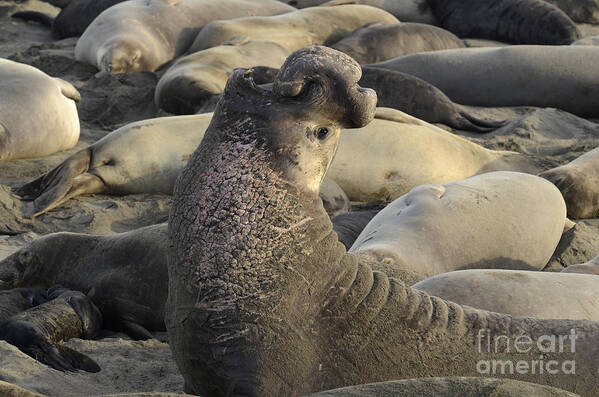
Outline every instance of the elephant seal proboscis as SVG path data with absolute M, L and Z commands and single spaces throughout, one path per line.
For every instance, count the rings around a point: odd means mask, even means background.
M 440 26 L 452 32 L 460 37 L 467 37 L 488 39 L 518 44 L 562 45 L 570 43 L 580 38 L 580 32 L 574 22 L 559 8 L 543 0 L 429 0 L 428 2 Z
M 12 17 L 30 21 L 36 21 L 52 29 L 53 34 L 59 38 L 63 38 L 80 36 L 98 15 L 106 9 L 116 4 L 123 2 L 125 0 L 79 0 L 72 1 L 62 9 L 60 13 L 54 18 L 44 13 L 33 11 L 24 11 L 13 14 Z
M 190 48 L 190 53 L 214 47 L 221 45 L 233 37 L 247 37 L 252 40 L 266 40 L 275 42 L 283 46 L 290 52 L 315 44 L 329 45 L 337 42 L 356 29 L 370 22 L 381 22 L 387 24 L 394 24 L 399 22 L 394 16 L 381 9 L 362 5 L 341 5 L 332 7 L 312 7 L 280 15 L 268 17 L 250 17 L 227 21 L 214 21 L 207 25 L 197 36 Z
M 595 24 L 599 23 L 599 2 L 596 0 L 544 0 L 549 3 L 553 4 L 562 10 L 574 21 L 580 23 L 584 23 Z
M 87 294 L 102 314 L 104 327 L 117 331 L 122 331 L 137 339 L 147 339 L 152 337 L 150 331 L 164 331 L 164 307 L 166 299 L 167 270 L 166 265 L 166 224 L 159 224 L 120 234 L 101 236 L 62 232 L 50 234 L 37 239 L 0 262 L 0 280 L 6 288 L 27 287 L 48 288 L 55 285 L 61 285 Z
M 538 169 L 519 153 L 489 150 L 470 141 L 396 110 L 385 108 L 378 108 L 373 122 L 363 128 L 344 131 L 340 138 L 338 150 L 327 173 L 328 177 L 334 180 L 348 196 L 350 200 L 365 202 L 381 200 L 390 201 L 408 192 L 413 188 L 423 184 L 442 183 L 460 180 L 474 175 L 492 171 L 517 171 L 537 173 Z M 355 161 L 357 155 L 362 161 Z
M 100 368 L 94 361 L 85 355 L 60 344 L 61 342 L 74 337 L 92 338 L 100 331 L 102 324 L 102 318 L 99 311 L 85 294 L 60 287 L 55 287 L 48 291 L 48 301 L 39 305 L 14 315 L 0 325 L 0 339 L 12 344 L 31 357 L 56 369 L 64 371 L 75 371 L 80 369 L 89 372 L 99 372 Z
M 331 46 L 333 48 L 345 53 L 361 64 L 370 64 L 384 61 L 408 54 L 466 47 L 465 43 L 452 33 L 441 28 L 425 24 L 413 23 L 383 24 L 374 22 L 363 26 Z
M 189 390 L 201 395 L 278 395 L 295 396 L 344 386 L 416 377 L 480 376 L 486 360 L 537 360 L 542 353 L 544 369 L 548 361 L 559 360 L 559 373 L 518 373 L 519 380 L 545 384 L 588 395 L 599 393 L 599 379 L 595 376 L 599 359 L 599 323 L 576 321 L 519 318 L 474 309 L 433 297 L 372 269 L 342 247 L 318 198 L 317 189 L 335 152 L 341 128 L 362 127 L 374 118 L 376 98 L 373 92 L 359 87 L 360 66 L 349 57 L 327 47 L 308 47 L 289 55 L 270 90 L 253 83 L 251 71 L 238 70 L 231 76 L 206 135 L 177 180 L 169 222 L 169 287 L 166 316 L 170 347 Z M 525 335 L 535 342 L 543 335 L 562 335 L 575 341 L 575 348 L 547 350 L 543 338 L 527 352 L 513 352 L 513 337 Z M 503 342 L 496 350 L 478 349 L 476 337 L 511 339 L 509 351 Z M 511 375 L 498 373 L 491 376 L 502 377 Z
M 210 21 L 235 18 L 252 15 L 272 15 L 296 10 L 276 0 L 221 0 L 217 2 L 210 0 L 130 0 L 110 7 L 97 16 L 81 36 L 75 48 L 75 59 L 97 66 L 102 72 L 121 73 L 140 70 L 154 71 L 160 66 L 177 56 L 182 55 L 189 47 L 200 30 Z
M 561 192 L 565 200 L 568 212 L 568 216 L 575 219 L 594 218 L 599 217 L 599 148 L 595 148 L 567 164 L 542 172 L 539 175 L 556 185 Z
M 69 83 L 58 78 L 54 78 L 31 66 L 0 58 L 0 161 L 23 158 L 40 157 L 71 148 L 78 142 L 80 130 L 79 120 L 75 103 L 81 99 L 77 90 Z
M 222 45 L 197 52 L 178 59 L 162 76 L 158 82 L 155 92 L 155 102 L 157 106 L 171 113 L 178 114 L 192 114 L 197 112 L 211 96 L 222 93 L 230 73 L 237 68 L 248 68 L 258 65 L 275 68 L 279 68 L 290 53 L 287 49 L 274 42 L 259 40 L 254 41 L 243 38 L 237 37 Z
M 525 317 L 599 321 L 599 277 L 576 274 L 549 272 L 509 270 L 489 270 L 476 269 L 470 270 L 454 271 L 432 277 L 413 285 L 413 288 L 447 300 L 479 309 L 508 314 L 517 317 Z
M 417 187 L 388 205 L 371 220 L 358 237 L 349 251 L 361 255 L 372 256 L 381 261 L 393 263 L 398 268 L 420 275 L 424 278 L 451 271 L 472 268 L 487 268 L 541 270 L 551 257 L 562 235 L 566 219 L 566 206 L 557 188 L 545 180 L 533 175 L 509 172 L 491 172 L 466 179 L 441 185 L 424 185 Z
M 426 0 L 280 0 L 299 9 L 304 8 L 318 6 L 335 6 L 347 4 L 358 4 L 367 5 L 383 9 L 402 21 L 409 22 L 415 22 L 436 25 L 436 20 Z
M 436 86 L 455 102 L 466 105 L 497 107 L 506 106 L 525 106 L 552 107 L 564 110 L 585 118 L 599 117 L 599 69 L 585 67 L 589 64 L 599 64 L 599 53 L 595 48 L 586 46 L 535 46 L 524 45 L 498 48 L 473 48 L 448 50 L 410 55 L 371 65 L 414 75 Z
M 378 100 L 377 105 L 381 107 L 393 108 L 430 123 L 441 123 L 457 129 L 478 132 L 489 132 L 506 124 L 505 120 L 497 121 L 483 120 L 472 115 L 462 106 L 453 102 L 440 90 L 431 84 L 417 77 L 408 74 L 386 69 L 362 66 L 363 73 L 359 84 L 364 87 L 374 89 L 377 93 Z

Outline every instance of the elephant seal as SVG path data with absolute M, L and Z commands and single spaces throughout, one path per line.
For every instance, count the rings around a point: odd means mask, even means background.
M 375 22 L 361 27 L 331 46 L 333 48 L 345 53 L 361 64 L 368 64 L 375 63 L 414 53 L 467 47 L 463 41 L 450 32 L 438 27 L 419 23 L 402 23 L 386 25 Z
M 589 261 L 581 264 L 572 265 L 568 266 L 561 271 L 563 273 L 574 273 L 594 275 L 599 275 L 599 254 Z
M 355 241 L 365 227 L 380 210 L 366 210 L 364 211 L 354 211 L 341 214 L 335 216 L 330 220 L 333 224 L 333 229 L 337 235 L 340 242 L 348 249 L 352 246 Z
M 102 318 L 99 311 L 85 294 L 59 287 L 48 290 L 49 301 L 37 306 L 14 315 L 0 326 L 0 340 L 4 340 L 33 358 L 58 370 L 69 371 L 83 370 L 87 372 L 100 372 L 100 367 L 93 360 L 85 355 L 60 344 L 60 342 L 76 337 L 90 339 L 97 335 L 102 325 Z
M 51 77 L 31 66 L 0 58 L 0 90 L 2 94 L 0 98 L 0 161 L 15 159 L 46 156 L 59 151 L 70 149 L 78 142 L 80 130 L 79 120 L 75 102 L 80 101 L 80 96 L 76 89 L 69 83 L 63 80 Z
M 104 326 L 109 329 L 125 332 L 135 339 L 147 339 L 152 337 L 150 331 L 164 331 L 164 307 L 166 300 L 166 282 L 167 278 L 166 257 L 166 224 L 159 224 L 119 234 L 102 236 L 63 232 L 50 234 L 37 239 L 0 262 L 0 278 L 5 288 L 31 287 L 47 288 L 58 285 L 86 293 L 102 314 Z
M 474 270 L 454 271 L 432 277 L 415 284 L 411 287 L 440 298 L 471 307 L 521 317 L 561 319 L 599 321 L 599 277 L 595 277 L 578 274 L 565 274 L 553 272 L 506 270 Z
M 348 4 L 358 4 L 371 6 L 383 9 L 402 21 L 409 22 L 416 22 L 434 25 L 436 24 L 436 20 L 426 0 L 336 0 L 280 0 L 299 9 L 308 7 L 321 6 L 334 6 Z
M 46 301 L 45 290 L 37 288 L 16 288 L 7 290 L 3 290 L 2 283 L 0 283 L 0 326 L 11 317 L 16 314 L 38 305 Z
M 359 83 L 363 87 L 375 89 L 378 99 L 377 106 L 393 108 L 430 123 L 441 123 L 456 129 L 478 132 L 488 132 L 501 127 L 506 124 L 505 120 L 497 121 L 482 120 L 472 115 L 462 106 L 453 102 L 440 90 L 431 84 L 417 77 L 408 74 L 385 69 L 362 66 L 363 75 Z
M 585 37 L 574 42 L 570 45 L 576 45 L 595 46 L 599 46 L 599 35 L 595 35 L 597 36 L 593 36 Z
M 98 15 L 106 9 L 116 4 L 123 2 L 125 0 L 77 0 L 71 2 L 65 6 L 55 18 L 43 13 L 34 11 L 24 11 L 13 14 L 12 17 L 29 21 L 36 21 L 51 29 L 53 34 L 58 38 L 63 38 L 80 36 Z
M 555 6 L 543 0 L 427 0 L 440 26 L 461 37 L 481 38 L 516 44 L 564 45 L 572 42 L 580 38 L 581 34 L 574 22 L 561 10 Z
M 543 172 L 538 175 L 553 183 L 561 192 L 565 200 L 568 211 L 568 217 L 576 219 L 595 218 L 599 216 L 599 148 L 595 148 L 567 164 Z
M 332 45 L 356 29 L 370 22 L 380 22 L 388 24 L 392 24 L 400 22 L 394 16 L 381 9 L 362 5 L 339 5 L 332 7 L 313 7 L 270 17 L 250 17 L 227 21 L 214 21 L 207 25 L 197 36 L 190 48 L 190 53 L 222 45 L 232 37 L 247 37 L 252 40 L 267 40 L 278 43 L 291 52 L 301 48 L 316 44 Z
M 599 117 L 599 70 L 585 65 L 599 63 L 599 53 L 595 48 L 584 46 L 537 46 L 524 45 L 498 48 L 478 48 L 456 49 L 409 55 L 373 65 L 372 66 L 408 73 L 420 78 L 434 85 L 454 101 L 466 105 L 497 107 L 506 106 L 529 106 L 558 108 L 585 118 Z
M 155 92 L 155 102 L 157 106 L 171 113 L 178 114 L 192 114 L 197 112 L 211 96 L 222 93 L 230 73 L 236 68 L 248 68 L 258 65 L 279 68 L 290 53 L 285 48 L 274 42 L 259 40 L 254 41 L 240 37 L 236 37 L 222 45 L 197 52 L 178 59 L 162 76 L 158 82 Z
M 408 192 L 413 188 L 422 184 L 450 182 L 467 178 L 474 175 L 492 171 L 517 171 L 538 173 L 538 169 L 520 154 L 512 152 L 489 150 L 470 141 L 393 109 L 378 108 L 373 122 L 363 128 L 344 131 L 340 138 L 338 150 L 327 173 L 328 177 L 332 179 L 339 185 L 352 201 L 390 201 Z M 355 160 L 358 155 L 362 161 Z
M 397 267 L 426 278 L 442 273 L 471 268 L 491 268 L 540 270 L 547 264 L 560 240 L 566 220 L 566 206 L 557 188 L 545 180 L 533 175 L 510 172 L 492 172 L 455 182 L 438 185 L 425 185 L 417 187 L 388 205 L 371 220 L 358 237 L 349 251 L 357 254 L 374 257 L 378 260 L 393 263 Z M 542 206 L 538 197 L 543 197 Z
M 424 396 L 447 397 L 465 396 L 488 397 L 575 397 L 579 395 L 559 389 L 542 385 L 510 379 L 485 378 L 477 377 L 451 377 L 449 378 L 422 378 L 390 381 L 361 385 L 350 386 L 311 394 L 305 397 L 399 397 Z
M 566 13 L 574 22 L 583 23 L 595 24 L 599 23 L 599 2 L 596 0 L 544 0 L 556 6 Z
M 274 0 L 223 0 L 216 2 L 209 0 L 130 0 L 110 7 L 97 16 L 84 32 L 76 44 L 75 51 L 76 59 L 96 66 L 99 70 L 114 73 L 122 73 L 141 70 L 152 71 L 175 57 L 183 54 L 189 47 L 200 30 L 208 23 L 214 20 L 229 19 L 252 15 L 273 15 L 291 11 L 296 9 Z
M 0 380 L 0 395 L 7 397 L 44 397 L 43 395 L 29 391 L 16 385 L 11 384 Z
M 169 284 L 166 317 L 170 348 L 189 390 L 200 395 L 277 395 L 296 396 L 339 387 L 413 377 L 478 376 L 495 360 L 538 361 L 542 353 L 544 371 L 549 361 L 551 373 L 522 371 L 516 376 L 521 380 L 554 386 L 591 396 L 599 393 L 599 380 L 595 375 L 599 361 L 599 322 L 519 318 L 474 309 L 427 295 L 379 272 L 375 272 L 341 245 L 319 200 L 316 189 L 334 155 L 341 128 L 362 127 L 374 118 L 376 98 L 372 91 L 359 87 L 360 66 L 349 57 L 327 47 L 309 47 L 291 54 L 282 67 L 271 90 L 254 84 L 250 71 L 238 70 L 231 75 L 207 133 L 176 183 L 168 230 L 168 250 Z M 488 353 L 482 338 L 512 338 L 522 335 L 536 342 L 528 351 L 517 353 L 502 344 Z M 562 350 L 547 348 L 542 335 L 560 335 L 567 338 Z M 508 369 L 488 376 L 510 376 Z M 559 360 L 559 373 L 555 374 L 555 360 Z

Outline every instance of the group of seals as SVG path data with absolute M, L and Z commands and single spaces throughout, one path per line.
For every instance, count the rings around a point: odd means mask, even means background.
M 200 30 L 210 21 L 234 18 L 251 15 L 272 15 L 288 12 L 296 9 L 275 0 L 223 0 L 216 2 L 209 0 L 130 0 L 115 5 L 107 9 L 95 18 L 79 39 L 75 48 L 75 59 L 97 66 L 101 70 L 118 73 L 140 70 L 154 71 L 161 65 L 182 54 L 187 50 Z
M 76 106 L 76 102 L 80 100 L 80 94 L 71 84 L 58 78 L 54 78 L 31 66 L 0 58 L 0 128 L 0 161 L 14 159 L 46 156 L 56 152 L 72 148 L 78 142 L 80 130 L 79 120 Z
M 342 53 L 322 47 L 311 47 L 294 52 L 283 65 L 271 89 L 256 86 L 249 71 L 237 70 L 231 77 L 204 138 L 176 183 L 168 230 L 169 293 L 166 308 L 166 321 L 172 352 L 189 390 L 202 395 L 297 395 L 349 385 L 414 377 L 441 376 L 476 376 L 479 360 L 538 360 L 542 350 L 543 361 L 564 360 L 576 361 L 575 373 L 567 369 L 562 372 L 518 373 L 518 379 L 555 386 L 589 395 L 599 392 L 597 377 L 599 324 L 590 322 L 520 318 L 477 310 L 427 295 L 381 273 L 375 272 L 341 245 L 317 196 L 317 187 L 324 176 L 334 154 L 341 127 L 363 127 L 374 118 L 376 99 L 373 91 L 359 87 L 360 66 Z M 531 349 L 517 354 L 502 344 L 495 351 L 477 350 L 477 334 L 492 338 L 524 335 L 536 341 L 539 335 L 575 335 L 575 347 L 564 350 Z
M 537 46 L 524 45 L 498 48 L 472 48 L 447 50 L 409 55 L 373 65 L 374 66 L 411 74 L 429 82 L 443 91 L 452 100 L 465 105 L 488 106 L 522 106 L 555 107 L 586 118 L 599 117 L 599 69 L 586 67 L 586 65 L 599 63 L 599 53 L 595 48 L 586 46 Z

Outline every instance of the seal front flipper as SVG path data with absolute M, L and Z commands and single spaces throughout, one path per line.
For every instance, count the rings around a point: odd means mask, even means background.
M 105 187 L 104 182 L 97 176 L 88 172 L 92 154 L 92 150 L 88 148 L 76 153 L 51 171 L 28 183 L 17 189 L 16 194 L 26 201 L 33 201 L 33 203 L 23 206 L 23 212 L 26 217 L 33 218 L 47 212 L 74 197 L 85 194 L 101 193 Z
M 22 12 L 17 12 L 11 15 L 12 18 L 20 19 L 26 21 L 33 21 L 37 22 L 46 27 L 51 28 L 54 22 L 54 18 L 44 13 L 33 11 L 20 11 Z

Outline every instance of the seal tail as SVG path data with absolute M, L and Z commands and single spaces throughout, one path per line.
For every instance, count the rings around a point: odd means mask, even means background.
M 26 21 L 32 21 L 40 23 L 40 24 L 49 28 L 53 28 L 52 27 L 54 21 L 54 18 L 47 14 L 39 12 L 33 11 L 20 11 L 22 12 L 17 12 L 11 15 L 12 18 L 20 19 Z
M 26 217 L 34 218 L 51 210 L 59 206 L 70 199 L 80 195 L 87 194 L 99 193 L 103 191 L 105 186 L 103 181 L 97 176 L 87 172 L 91 161 L 92 152 L 90 147 L 74 154 L 51 171 L 28 183 L 17 189 L 16 194 L 26 201 L 33 201 L 23 207 L 23 213 Z

